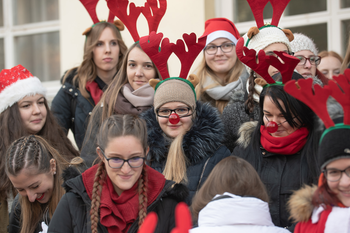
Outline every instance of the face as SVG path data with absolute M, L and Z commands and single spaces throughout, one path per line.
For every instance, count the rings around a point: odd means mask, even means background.
M 127 75 L 128 81 L 131 86 L 134 90 L 136 90 L 141 87 L 148 83 L 150 79 L 154 79 L 156 76 L 156 70 L 151 60 L 146 53 L 143 52 L 140 48 L 136 47 L 130 51 L 130 52 L 128 56 L 127 67 Z
M 336 194 L 338 198 L 345 206 L 350 207 L 350 177 L 343 173 L 339 181 L 327 181 L 328 187 L 329 185 L 330 190 Z M 343 170 L 349 167 L 350 165 L 350 159 L 348 158 L 344 158 L 333 161 L 326 166 L 326 169 L 336 169 Z
M 271 136 L 276 137 L 284 137 L 289 135 L 298 129 L 291 126 L 290 126 L 286 119 L 278 108 L 269 96 L 264 97 L 263 111 L 264 115 L 263 114 L 264 125 L 267 126 L 268 121 L 273 121 L 277 123 L 279 125 L 278 128 L 277 132 L 273 133 L 271 133 Z M 283 109 L 285 110 L 284 103 L 280 100 L 278 100 Z M 299 124 L 297 118 L 294 118 L 294 122 L 295 121 Z
M 172 138 L 176 137 L 180 134 L 184 134 L 191 128 L 192 124 L 192 115 L 189 116 L 183 117 L 181 117 L 179 123 L 178 123 L 174 125 L 169 122 L 169 118 L 162 117 L 158 117 L 158 122 L 161 128 L 166 135 Z M 159 110 L 170 109 L 184 108 L 188 108 L 189 107 L 185 104 L 180 102 L 170 102 L 163 105 L 159 108 Z M 192 110 L 190 110 L 190 115 L 192 112 Z
M 284 52 L 288 53 L 288 49 L 286 45 L 283 43 L 275 43 L 271 44 L 264 49 L 263 49 L 266 55 L 272 55 L 273 53 L 273 51 L 277 51 Z M 271 66 L 269 66 L 268 71 L 268 72 L 271 77 L 275 74 L 280 72 L 275 68 L 276 67 Z
M 315 64 L 311 64 L 309 60 L 308 59 L 304 65 L 300 65 L 298 64 L 295 69 L 297 70 L 299 74 L 300 74 L 305 78 L 311 78 L 315 76 L 316 74 L 316 66 Z M 308 58 L 311 56 L 316 56 L 311 51 L 307 50 L 303 50 L 294 54 L 294 56 L 298 56 L 301 55 L 307 58 Z
M 117 158 L 126 160 L 137 157 L 145 157 L 148 151 L 145 153 L 144 149 L 141 144 L 140 140 L 133 136 L 122 136 L 111 139 L 104 150 L 104 153 L 107 158 Z M 123 191 L 131 189 L 138 180 L 141 174 L 144 164 L 140 167 L 136 168 L 131 168 L 126 161 L 121 168 L 111 168 L 98 147 L 97 152 L 102 160 L 105 164 L 106 171 L 114 186 L 115 191 L 120 195 Z
M 36 94 L 35 96 L 29 96 L 25 97 L 18 102 L 19 111 L 21 116 L 22 121 L 25 128 L 29 134 L 35 134 L 39 132 L 43 127 L 44 126 L 46 121 L 47 111 L 44 101 L 44 96 L 40 94 Z
M 112 81 L 112 77 L 107 80 L 106 81 L 104 77 L 112 75 L 112 76 L 116 73 L 117 69 L 117 65 L 119 58 L 119 54 L 120 50 L 116 36 L 111 29 L 107 27 L 103 30 L 99 39 L 93 51 L 93 60 L 96 65 L 97 75 L 104 81 L 108 84 Z
M 322 57 L 320 64 L 318 66 L 319 71 L 320 71 L 329 79 L 333 79 L 333 76 L 339 75 L 340 73 L 341 62 L 336 58 L 332 56 Z
M 54 186 L 54 174 L 56 170 L 56 164 L 52 158 L 51 163 L 51 170 L 49 173 L 45 173 L 37 174 L 36 169 L 25 168 L 16 176 L 9 175 L 9 178 L 14 186 L 22 197 L 27 197 L 30 202 L 34 202 L 37 201 L 42 204 L 49 202 L 51 197 Z
M 235 65 L 237 58 L 235 47 L 234 45 L 233 48 L 231 52 L 225 53 L 220 49 L 222 48 L 217 48 L 217 52 L 215 54 L 211 55 L 207 54 L 205 50 L 204 55 L 206 63 L 209 67 L 215 74 L 216 75 L 223 80 L 225 80 L 224 79 L 228 73 Z M 228 39 L 224 38 L 218 38 L 207 45 L 206 47 L 213 45 L 214 46 L 218 46 L 229 43 L 232 43 L 232 41 Z

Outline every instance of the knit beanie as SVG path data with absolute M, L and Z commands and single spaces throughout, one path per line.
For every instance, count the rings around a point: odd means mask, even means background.
M 237 42 L 240 37 L 240 35 L 238 31 L 233 22 L 225 18 L 214 18 L 207 20 L 205 23 L 205 29 L 204 33 L 200 38 L 206 37 L 206 45 L 219 38 L 226 38 L 230 40 L 236 45 Z
M 14 104 L 19 101 L 23 98 L 27 96 L 33 96 L 37 94 L 41 94 L 45 96 L 46 94 L 46 90 L 43 86 L 41 82 L 38 78 L 33 76 L 26 68 L 21 65 L 18 65 L 10 69 L 3 69 L 0 73 L 0 114 L 9 107 L 10 107 Z
M 307 50 L 312 52 L 313 54 L 317 56 L 318 54 L 318 49 L 317 49 L 315 44 L 312 39 L 303 34 L 299 33 L 294 33 L 294 39 L 291 43 L 292 52 L 296 53 L 303 50 Z

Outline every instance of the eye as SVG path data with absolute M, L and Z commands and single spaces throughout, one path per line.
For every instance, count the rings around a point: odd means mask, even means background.
M 340 70 L 336 70 L 335 69 L 334 74 L 340 74 Z
M 133 63 L 129 63 L 128 66 L 131 67 L 135 67 L 137 65 Z
M 303 56 L 294 56 L 297 58 L 301 61 L 305 59 L 304 58 Z
M 153 65 L 151 64 L 147 64 L 144 66 L 148 69 L 152 69 L 153 67 Z
M 115 157 L 111 157 L 113 158 L 109 158 L 110 161 L 114 163 L 121 163 L 124 161 L 122 159 Z
M 131 162 L 136 162 L 142 159 L 141 157 L 134 157 L 128 160 Z
M 95 45 L 98 47 L 103 45 L 103 43 L 101 42 L 99 42 Z
M 31 187 L 33 189 L 35 189 L 39 187 L 39 185 Z
M 43 105 L 44 103 L 43 99 L 42 101 L 39 101 L 38 104 Z
M 229 43 L 225 43 L 227 44 L 223 44 L 222 47 L 225 48 L 231 48 L 233 45 Z
M 217 47 L 218 46 L 210 45 L 208 47 L 207 45 L 207 50 L 215 50 Z
M 170 114 L 170 110 L 168 109 L 160 109 L 158 112 L 159 115 L 169 115 Z
M 328 70 L 326 70 L 322 71 L 323 74 L 326 75 L 328 74 Z
M 117 41 L 113 41 L 112 40 L 111 45 L 116 46 L 118 45 Z
M 175 110 L 179 113 L 183 113 L 187 112 L 187 108 L 179 108 Z
M 29 104 L 24 104 L 26 105 L 22 105 L 21 108 L 27 108 L 31 105 Z
M 333 176 L 334 176 L 338 175 L 340 171 L 339 170 L 335 170 L 331 169 L 333 170 L 327 170 L 327 174 Z

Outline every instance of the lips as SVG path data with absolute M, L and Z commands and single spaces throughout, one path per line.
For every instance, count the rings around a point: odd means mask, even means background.
M 103 61 L 106 62 L 111 62 L 112 60 L 112 58 L 104 58 Z
M 120 178 L 124 180 L 127 180 L 131 178 L 133 176 L 131 175 L 120 175 Z
M 45 195 L 44 194 L 43 192 L 40 197 L 39 197 L 35 199 L 39 201 L 43 199 Z
M 31 122 L 35 124 L 42 122 L 41 121 L 43 120 L 41 119 L 36 119 L 32 121 Z

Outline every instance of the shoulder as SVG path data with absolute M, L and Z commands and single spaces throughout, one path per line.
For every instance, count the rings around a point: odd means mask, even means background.
M 252 136 L 254 131 L 257 126 L 258 122 L 256 121 L 250 121 L 242 124 L 238 131 L 239 137 L 237 141 L 237 145 L 243 148 L 247 148 L 249 144 L 250 144 L 252 140 Z

